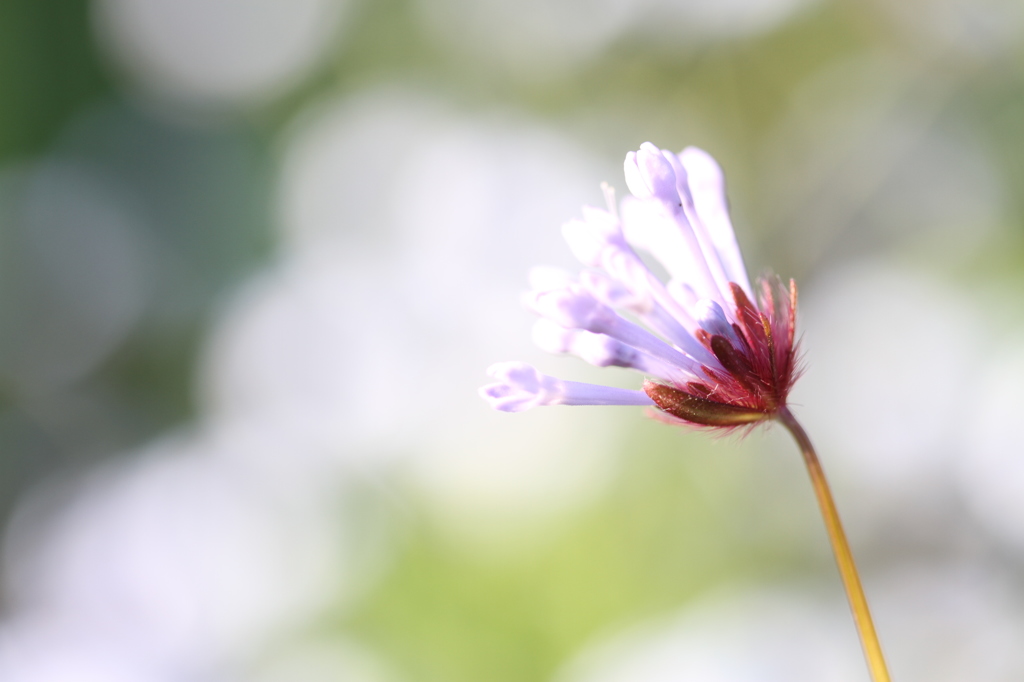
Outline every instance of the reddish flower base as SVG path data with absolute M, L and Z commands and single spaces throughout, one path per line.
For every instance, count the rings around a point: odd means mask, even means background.
M 735 322 L 732 326 L 735 338 L 699 330 L 695 336 L 721 363 L 722 368 L 702 367 L 707 379 L 679 385 L 670 385 L 649 381 L 645 382 L 644 390 L 661 411 L 686 423 L 713 428 L 727 429 L 749 425 L 772 418 L 785 406 L 789 391 L 800 374 L 795 328 L 797 293 L 795 282 L 790 280 L 788 292 L 779 277 L 761 278 L 759 302 L 755 306 L 738 284 L 731 284 Z

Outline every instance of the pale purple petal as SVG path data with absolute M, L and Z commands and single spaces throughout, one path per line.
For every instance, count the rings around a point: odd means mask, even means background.
M 620 248 L 609 248 L 603 255 L 602 268 L 612 277 L 623 284 L 637 296 L 648 295 L 671 314 L 684 331 L 684 336 L 688 337 L 698 326 L 692 315 L 669 294 L 664 285 L 649 269 L 631 247 L 625 245 Z M 678 344 L 681 341 L 669 333 L 668 337 Z
M 606 335 L 594 333 L 578 329 L 567 329 L 541 317 L 535 324 L 533 330 L 533 339 L 536 345 L 546 351 L 554 353 L 571 353 L 591 364 L 600 367 L 615 366 L 633 369 L 668 382 L 683 383 L 695 379 L 694 375 L 683 371 L 679 367 L 661 360 Z
M 662 154 L 672 167 L 676 178 L 676 199 L 681 203 L 686 197 L 689 191 L 686 172 L 678 155 L 668 150 L 662 150 Z
M 672 298 L 687 310 L 696 310 L 697 303 L 701 300 L 691 286 L 686 282 L 682 280 L 673 278 L 667 283 L 666 288 Z
M 720 299 L 724 303 L 726 299 L 722 296 L 720 282 L 716 277 L 700 241 L 680 208 L 668 206 L 663 202 L 652 200 L 641 200 L 628 196 L 622 203 L 622 219 L 624 234 L 631 244 L 653 255 L 665 268 L 673 278 L 684 279 L 699 293 L 700 297 Z M 712 251 L 711 255 L 717 265 L 717 255 Z
M 674 348 L 646 330 L 616 315 L 615 319 L 603 320 L 601 325 L 588 330 L 605 334 L 672 364 L 692 374 L 699 374 L 701 363 L 692 357 L 685 354 Z
M 522 300 L 525 305 L 539 315 L 567 328 L 576 328 L 594 331 L 606 325 L 611 318 L 618 317 L 614 310 L 598 300 L 581 286 L 576 284 L 570 284 L 569 286 L 545 291 L 533 291 L 524 293 Z
M 550 320 L 541 318 L 535 321 L 532 332 L 532 338 L 535 345 L 546 352 L 558 354 L 572 352 L 574 335 L 580 331 L 565 328 Z
M 648 144 L 627 161 L 636 162 L 636 174 L 650 186 L 649 174 L 657 172 L 662 184 L 660 196 L 651 191 L 641 191 L 623 201 L 623 223 L 626 235 L 631 243 L 651 253 L 662 263 L 673 277 L 689 281 L 701 298 L 713 298 L 730 310 L 731 292 L 729 286 L 730 281 L 747 282 L 744 270 L 738 280 L 729 264 L 729 255 L 723 256 L 720 241 L 700 219 L 688 181 L 688 174 L 679 156 Z M 668 177 L 675 178 L 675 184 L 670 193 L 667 187 Z
M 691 226 L 703 260 L 714 284 L 714 294 L 717 299 L 724 303 L 732 300 L 730 284 L 732 280 L 726 272 L 719 254 L 707 229 L 696 215 L 691 201 L 684 202 L 683 212 L 687 217 L 687 223 Z
M 583 207 L 584 220 L 574 219 L 567 222 L 562 226 L 562 232 L 565 240 L 576 258 L 586 266 L 600 267 L 603 253 L 610 244 L 623 241 L 619 219 L 606 211 L 590 207 Z
M 585 270 L 580 275 L 580 284 L 588 291 L 605 304 L 617 309 L 625 309 L 639 315 L 648 313 L 655 304 L 649 291 L 635 292 L 628 288 L 620 282 L 600 272 L 592 270 Z
M 732 341 L 738 341 L 735 331 L 729 319 L 722 308 L 717 302 L 707 299 L 703 299 L 697 303 L 696 311 L 701 327 L 710 334 L 723 336 Z
M 635 196 L 645 199 L 654 198 L 678 206 L 679 200 L 676 176 L 671 163 L 666 159 L 661 150 L 650 142 L 644 142 L 637 152 L 629 152 L 624 162 L 624 168 L 627 185 Z
M 692 333 L 680 324 L 679 320 L 653 299 L 650 290 L 638 295 L 614 279 L 595 271 L 584 271 L 580 277 L 581 285 L 595 296 L 600 301 L 617 310 L 625 310 L 633 314 L 647 327 L 671 342 L 689 356 L 704 364 L 714 367 L 718 366 L 718 360 L 693 337 Z
M 559 380 L 542 374 L 530 365 L 519 362 L 504 362 L 495 364 L 488 368 L 487 374 L 496 379 L 496 383 L 489 384 L 479 389 L 480 396 L 495 409 L 508 412 L 520 412 L 539 405 L 558 404 L 565 392 L 564 388 Z
M 583 208 L 584 220 L 573 220 L 563 225 L 563 234 L 575 256 L 586 265 L 603 269 L 638 298 L 651 297 L 671 312 L 687 330 L 695 330 L 697 326 L 695 320 L 673 300 L 664 289 L 663 283 L 654 276 L 627 242 L 622 234 L 620 221 L 608 212 L 588 207 Z
M 573 252 L 584 264 L 601 268 L 627 289 L 639 300 L 651 298 L 661 309 L 652 308 L 649 315 L 643 317 L 643 321 L 692 357 L 715 368 L 719 363 L 691 334 L 699 327 L 692 315 L 669 294 L 664 285 L 646 266 L 622 235 L 619 221 L 607 211 L 584 207 L 584 220 L 570 221 L 563 226 L 563 233 Z M 582 325 L 560 323 L 568 327 Z
M 696 147 L 687 147 L 679 155 L 682 164 L 686 171 L 687 182 L 697 216 L 706 229 L 723 266 L 725 273 L 729 280 L 738 283 L 751 296 L 752 291 L 742 257 L 729 216 L 723 173 L 716 161 L 705 151 Z
M 627 153 L 624 163 L 624 174 L 627 187 L 634 196 L 649 198 L 651 194 L 649 188 L 646 183 L 638 166 L 637 155 L 633 150 Z
M 598 334 L 604 334 L 695 374 L 699 371 L 699 363 L 639 326 L 622 318 L 613 309 L 597 300 L 592 294 L 577 284 L 563 289 L 543 292 L 529 292 L 524 297 L 524 303 L 538 314 L 567 329 L 581 329 Z
M 560 404 L 567 405 L 597 405 L 654 406 L 653 402 L 643 391 L 618 388 L 579 382 L 563 381 L 565 393 Z
M 543 374 L 528 364 L 517 362 L 506 362 L 493 365 L 488 369 L 488 374 L 499 381 L 480 388 L 479 394 L 495 409 L 508 412 L 518 412 L 542 405 L 654 405 L 643 391 L 630 390 L 562 380 Z

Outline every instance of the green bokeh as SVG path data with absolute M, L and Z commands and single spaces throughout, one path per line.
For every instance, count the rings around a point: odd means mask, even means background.
M 813 547 L 825 541 L 822 529 L 792 520 L 814 510 L 811 495 L 803 480 L 784 476 L 802 473 L 795 458 L 782 472 L 770 470 L 779 463 L 765 460 L 763 434 L 711 443 L 703 433 L 682 434 L 671 428 L 637 420 L 618 476 L 598 503 L 580 512 L 542 544 L 494 556 L 487 552 L 475 553 L 430 522 L 430 510 L 422 507 L 402 534 L 398 558 L 392 569 L 357 610 L 327 629 L 338 634 L 351 634 L 387 656 L 410 680 L 464 682 L 484 679 L 499 682 L 530 682 L 547 680 L 589 641 L 646 620 L 667 617 L 689 600 L 728 586 L 805 575 L 819 579 L 823 568 Z

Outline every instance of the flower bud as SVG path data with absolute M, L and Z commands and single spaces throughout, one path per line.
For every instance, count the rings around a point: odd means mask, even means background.
M 507 412 L 521 412 L 536 406 L 556 404 L 564 392 L 561 381 L 543 374 L 528 364 L 516 362 L 495 363 L 486 372 L 498 382 L 480 388 L 480 395 L 495 409 Z
M 671 163 L 658 147 L 646 141 L 637 152 L 628 152 L 624 163 L 625 179 L 630 191 L 637 197 L 642 199 L 655 198 L 679 206 L 679 197 L 676 174 Z
M 495 409 L 507 412 L 519 412 L 543 405 L 651 405 L 651 399 L 641 391 L 562 380 L 543 374 L 528 364 L 517 362 L 505 362 L 492 365 L 487 373 L 498 381 L 480 388 L 479 395 Z

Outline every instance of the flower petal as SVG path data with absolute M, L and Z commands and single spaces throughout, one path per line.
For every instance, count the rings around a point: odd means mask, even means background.
M 676 175 L 672 164 L 658 147 L 649 142 L 644 142 L 638 151 L 627 153 L 624 163 L 624 169 L 627 185 L 634 195 L 643 199 L 653 198 L 674 205 L 679 205 L 679 196 Z
M 543 350 L 553 353 L 571 353 L 591 364 L 599 367 L 614 366 L 629 368 L 658 378 L 664 381 L 681 384 L 692 381 L 695 377 L 672 364 L 666 362 L 608 336 L 577 329 L 566 329 L 549 320 L 542 318 L 536 321 L 533 330 L 533 342 Z
M 623 236 L 619 220 L 606 211 L 584 206 L 584 220 L 572 220 L 563 225 L 563 234 L 572 251 L 584 264 L 601 268 L 639 300 L 651 299 L 661 308 L 652 307 L 650 312 L 641 316 L 644 323 L 669 340 L 691 357 L 714 367 L 718 366 L 717 359 L 695 340 L 692 335 L 699 327 L 696 321 L 683 305 L 669 294 L 664 285 L 643 262 Z M 568 327 L 580 325 L 562 324 Z M 661 202 L 650 202 L 655 206 Z
M 564 381 L 541 373 L 530 365 L 519 362 L 506 362 L 493 365 L 488 369 L 488 374 L 499 381 L 480 388 L 479 395 L 495 409 L 508 412 L 518 412 L 542 405 L 653 405 L 652 401 L 644 392 L 570 381 Z
M 700 363 L 639 326 L 619 316 L 613 309 L 597 300 L 592 294 L 579 285 L 572 285 L 563 289 L 528 293 L 524 297 L 524 303 L 538 314 L 567 329 L 580 329 L 599 334 L 604 334 L 694 374 L 700 371 Z
M 717 302 L 707 299 L 703 299 L 697 303 L 695 312 L 701 327 L 710 334 L 722 336 L 732 341 L 738 341 L 736 334 L 724 310 Z
M 695 289 L 701 298 L 713 298 L 725 304 L 727 290 L 723 291 L 724 278 L 717 255 L 707 238 L 704 245 L 687 218 L 682 207 L 655 200 L 643 200 L 627 196 L 621 206 L 623 231 L 631 244 L 652 254 L 666 269 L 672 278 L 683 279 Z
M 687 147 L 678 155 L 686 172 L 687 182 L 696 216 L 706 229 L 717 253 L 727 278 L 741 285 L 750 297 L 753 293 L 735 236 L 728 209 L 723 172 L 715 160 L 705 151 L 696 147 Z

